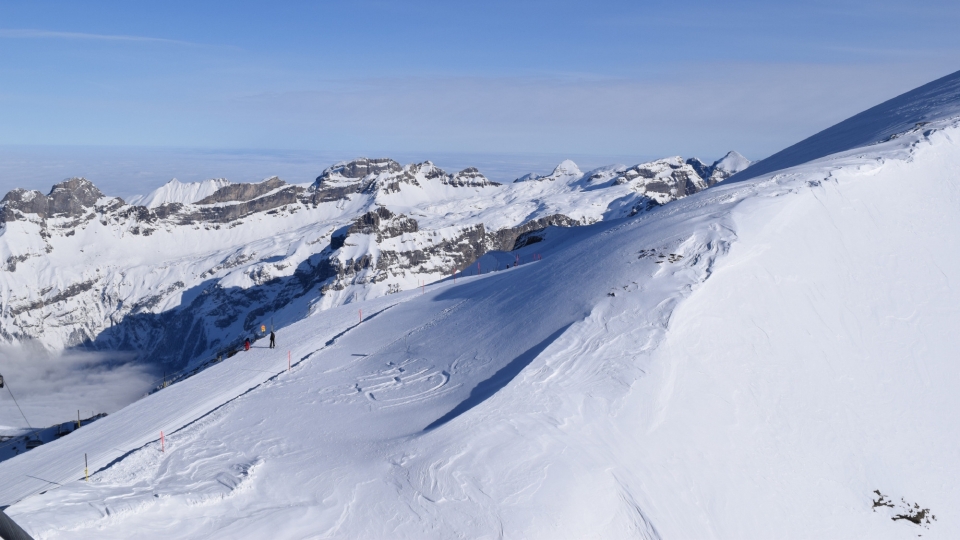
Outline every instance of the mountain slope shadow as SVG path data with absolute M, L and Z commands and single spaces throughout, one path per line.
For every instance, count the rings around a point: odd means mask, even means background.
M 181 293 L 182 305 L 159 313 L 150 312 L 151 302 L 158 302 L 160 298 L 149 298 L 112 326 L 99 333 L 94 339 L 88 339 L 71 349 L 102 351 L 132 351 L 137 353 L 138 361 L 165 367 L 168 371 L 183 368 L 198 360 L 205 360 L 239 349 L 246 337 L 255 340 L 260 334 L 260 324 L 270 325 L 272 319 L 275 328 L 285 326 L 303 317 L 308 310 L 310 302 L 320 296 L 322 286 L 343 271 L 330 260 L 331 251 L 328 245 L 324 250 L 311 256 L 301 263 L 292 275 L 275 278 L 249 288 L 219 286 L 218 279 L 210 279 Z
M 424 432 L 432 430 L 445 424 L 480 404 L 491 397 L 508 384 L 528 365 L 568 329 L 571 324 L 567 324 L 534 346 L 519 355 L 489 378 L 481 382 L 471 390 L 470 395 L 450 411 L 424 428 Z

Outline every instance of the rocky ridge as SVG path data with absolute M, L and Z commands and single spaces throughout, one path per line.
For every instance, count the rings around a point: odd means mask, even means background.
M 56 184 L 48 194 L 20 189 L 9 192 L 0 202 L 0 341 L 37 340 L 52 349 L 71 347 L 138 351 L 147 359 L 174 367 L 185 367 L 230 348 L 268 322 L 278 327 L 303 317 L 307 312 L 412 288 L 462 271 L 488 251 L 509 251 L 534 240 L 536 232 L 550 226 L 576 226 L 634 214 L 705 189 L 717 167 L 705 179 L 694 165 L 675 157 L 629 167 L 613 166 L 582 173 L 572 161 L 563 162 L 548 176 L 527 175 L 510 184 L 493 183 L 474 167 L 450 174 L 428 161 L 404 166 L 393 160 L 360 158 L 330 166 L 310 185 L 289 184 L 275 177 L 253 184 L 232 184 L 221 180 L 196 201 L 187 196 L 165 203 L 161 192 L 140 199 L 155 201 L 154 207 L 128 204 L 119 198 L 106 196 L 87 179 L 75 178 Z M 203 189 L 180 183 L 160 189 L 199 196 Z

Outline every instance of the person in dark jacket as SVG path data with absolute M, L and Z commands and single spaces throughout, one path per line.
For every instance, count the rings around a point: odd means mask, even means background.
M 251 346 L 249 338 L 246 338 L 244 344 L 244 349 L 245 351 L 249 351 Z
M 272 331 L 271 330 L 270 337 L 270 342 L 269 347 L 271 348 L 275 348 L 275 333 Z

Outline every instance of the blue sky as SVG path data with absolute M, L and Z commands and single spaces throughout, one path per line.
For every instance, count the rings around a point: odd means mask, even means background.
M 678 154 L 714 160 L 731 148 L 758 159 L 881 101 L 960 68 L 960 3 L 952 1 L 709 2 L 705 1 L 477 2 L 25 2 L 0 2 L 0 145 L 86 145 L 302 151 L 354 155 L 455 153 L 575 155 L 627 160 Z

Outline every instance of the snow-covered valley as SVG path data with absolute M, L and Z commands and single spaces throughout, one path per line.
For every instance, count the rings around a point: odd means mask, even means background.
M 709 180 L 683 159 L 581 173 L 565 162 L 552 175 L 524 177 L 504 189 L 469 171 L 432 177 L 428 168 L 358 176 L 358 162 L 329 169 L 314 187 L 280 185 L 248 201 L 290 190 L 293 199 L 274 218 L 252 214 L 235 227 L 183 223 L 182 216 L 204 212 L 194 200 L 152 223 L 150 236 L 131 232 L 148 220 L 121 220 L 123 207 L 98 197 L 94 208 L 108 208 L 67 237 L 59 218 L 6 220 L 4 259 L 33 253 L 4 275 L 4 339 L 36 338 L 51 348 L 73 346 L 79 322 L 63 314 L 103 308 L 75 294 L 58 307 L 59 326 L 44 326 L 37 307 L 11 316 L 14 291 L 31 290 L 42 278 L 67 285 L 94 279 L 98 259 L 79 251 L 87 245 L 108 246 L 97 256 L 125 263 L 123 271 L 100 267 L 122 293 L 144 298 L 153 283 L 184 281 L 143 311 L 159 315 L 176 306 L 197 305 L 195 321 L 208 321 L 217 307 L 197 284 L 211 278 L 222 289 L 271 291 L 242 311 L 268 306 L 278 328 L 277 350 L 262 342 L 52 443 L 0 463 L 0 506 L 37 538 L 261 538 L 954 538 L 959 537 L 960 450 L 955 412 L 960 406 L 960 333 L 960 206 L 960 77 L 960 72 L 893 100 L 895 107 L 870 109 L 870 121 L 812 136 L 788 154 L 818 158 L 752 175 L 752 167 L 705 190 Z M 232 313 L 217 340 L 170 356 L 189 366 L 264 319 Z M 323 243 L 337 272 L 292 289 L 300 265 L 308 264 Z M 661 177 L 680 171 L 698 188 L 680 191 L 647 189 Z M 430 244 L 446 244 L 426 258 L 389 258 L 383 253 L 428 253 Z M 365 255 L 395 262 L 376 273 L 377 265 L 355 265 Z M 133 253 L 127 247 L 148 238 L 163 246 Z M 181 251 L 183 259 L 159 265 L 164 250 Z M 129 308 L 115 315 L 116 327 L 141 312 Z M 836 150 L 838 131 L 856 143 Z M 495 271 L 450 274 L 478 264 Z M 273 289 L 259 289 L 278 276 L 290 276 Z M 86 340 L 110 332 L 90 325 Z M 176 330 L 185 336 L 197 333 L 192 322 Z M 109 234 L 112 242 L 96 243 L 90 235 Z M 89 458 L 90 479 L 84 482 L 83 457 Z M 572 222 L 536 221 L 561 214 Z

